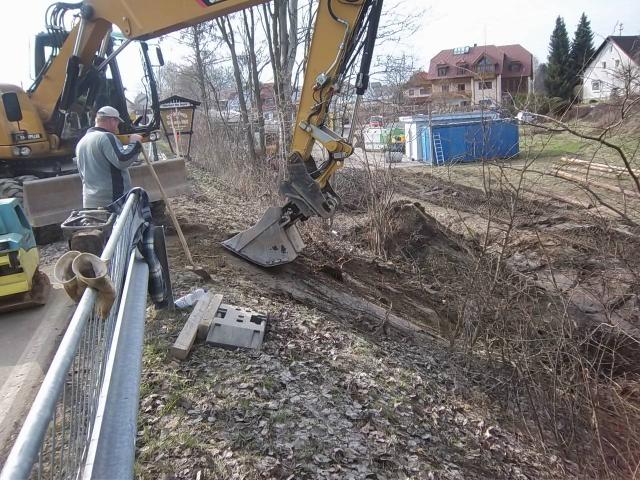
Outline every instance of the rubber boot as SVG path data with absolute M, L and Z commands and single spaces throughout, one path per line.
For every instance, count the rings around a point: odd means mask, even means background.
M 72 262 L 82 253 L 77 251 L 69 251 L 62 256 L 56 263 L 54 267 L 54 279 L 63 286 L 67 294 L 75 303 L 79 302 L 86 288 L 86 284 L 79 282 L 77 277 L 72 268 Z
M 88 253 L 82 253 L 73 260 L 72 269 L 79 281 L 98 291 L 95 307 L 98 315 L 102 318 L 107 318 L 110 312 L 115 299 L 115 291 L 112 282 L 108 275 L 107 263 L 95 255 Z

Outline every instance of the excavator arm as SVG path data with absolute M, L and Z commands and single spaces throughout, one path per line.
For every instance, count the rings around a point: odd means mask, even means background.
M 78 88 L 82 81 L 97 70 L 103 70 L 114 57 L 131 41 L 149 39 L 263 3 L 267 0 L 86 0 L 78 3 L 57 2 L 50 7 L 50 15 L 59 19 L 67 12 L 76 13 L 79 19 L 71 32 L 67 35 L 56 56 L 40 75 L 30 91 L 31 99 L 38 109 L 40 115 L 53 130 L 60 130 L 66 114 L 77 99 Z M 114 27 L 118 28 L 128 40 L 112 54 L 109 50 L 110 36 Z M 49 26 L 54 32 L 59 26 Z
M 297 228 L 297 223 L 314 216 L 330 219 L 341 201 L 330 185 L 330 180 L 336 171 L 343 166 L 344 160 L 354 152 L 351 142 L 353 136 L 357 111 L 362 97 L 368 87 L 370 66 L 382 8 L 382 0 L 320 0 L 299 103 L 291 148 L 288 160 L 288 178 L 281 185 L 280 192 L 288 201 L 283 207 L 270 207 L 257 224 L 222 243 L 226 248 L 256 264 L 266 267 L 281 265 L 293 261 L 305 246 Z M 325 123 L 332 98 L 341 88 L 347 71 L 360 52 L 361 64 L 356 79 L 356 99 L 353 108 L 349 139 L 344 139 L 328 128 Z M 328 160 L 318 167 L 311 154 L 315 142 L 322 144 L 328 153 Z
M 360 71 L 356 80 L 357 99 L 353 114 L 354 119 L 360 99 L 368 85 L 368 76 L 383 0 L 319 0 L 314 30 L 308 56 L 288 161 L 288 177 L 279 190 L 288 200 L 282 208 L 272 207 L 257 225 L 224 243 L 227 248 L 259 265 L 272 266 L 292 261 L 303 246 L 295 224 L 313 216 L 332 217 L 340 200 L 331 187 L 329 180 L 353 151 L 350 141 L 331 131 L 325 124 L 332 98 L 342 88 L 346 72 L 358 55 L 362 57 Z M 51 122 L 60 121 L 75 100 L 74 94 L 83 75 L 96 67 L 96 61 L 106 57 L 101 65 L 107 64 L 110 58 L 105 47 L 114 26 L 121 30 L 128 40 L 146 40 L 263 3 L 267 0 L 86 0 L 79 4 L 63 4 L 65 8 L 78 8 L 79 21 L 62 46 L 61 51 L 41 77 L 31 95 L 39 107 L 43 118 L 49 117 Z M 310 154 L 316 141 L 328 151 L 328 160 L 318 167 Z

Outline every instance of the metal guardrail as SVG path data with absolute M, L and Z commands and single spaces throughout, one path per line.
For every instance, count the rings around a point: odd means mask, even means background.
M 0 480 L 43 478 L 59 479 L 124 478 L 132 476 L 139 379 L 148 275 L 147 265 L 139 256 L 133 244 L 143 221 L 138 207 L 139 199 L 137 194 L 130 194 L 117 220 L 101 258 L 109 262 L 111 279 L 118 295 L 107 319 L 101 319 L 93 312 L 97 293 L 92 289 L 87 289 L 77 307 L 39 391 L 0 474 Z M 129 424 L 133 424 L 133 437 L 127 442 L 122 435 Z M 112 448 L 119 456 L 112 462 L 105 461 L 105 454 Z M 119 475 L 112 475 L 104 466 L 110 464 L 118 467 Z M 112 415 L 113 408 L 124 408 L 116 415 Z

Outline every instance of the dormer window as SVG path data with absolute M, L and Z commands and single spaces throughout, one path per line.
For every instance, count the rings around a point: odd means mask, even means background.
M 437 72 L 438 76 L 442 77 L 447 75 L 448 71 L 448 66 L 438 66 Z
M 495 66 L 485 55 L 477 64 L 477 72 L 484 73 L 495 73 Z
M 520 72 L 522 69 L 522 64 L 519 62 L 511 62 L 508 67 L 509 71 L 514 72 Z
M 465 63 L 463 64 L 459 64 L 457 67 L 457 74 L 460 75 L 465 75 L 469 73 L 469 65 Z

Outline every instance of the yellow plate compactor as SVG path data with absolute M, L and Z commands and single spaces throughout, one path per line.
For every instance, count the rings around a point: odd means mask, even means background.
M 21 309 L 46 304 L 50 290 L 50 283 L 46 275 L 39 271 L 39 254 L 32 229 L 18 200 L 14 198 L 10 199 L 0 199 L 0 312 Z

